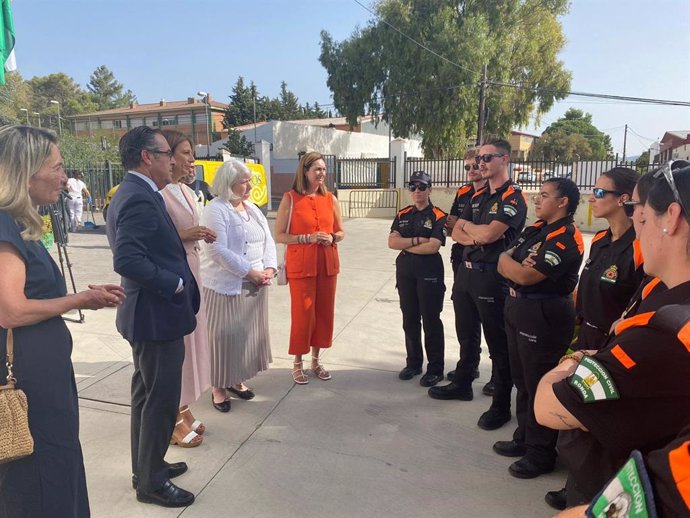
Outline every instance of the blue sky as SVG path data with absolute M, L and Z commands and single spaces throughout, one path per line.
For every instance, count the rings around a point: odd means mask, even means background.
M 140 102 L 183 99 L 203 90 L 225 103 L 239 74 L 256 83 L 260 94 L 275 96 L 283 79 L 302 102 L 332 103 L 326 83 L 326 73 L 318 62 L 320 30 L 327 30 L 338 42 L 350 35 L 357 24 L 364 26 L 373 16 L 352 0 L 14 0 L 17 63 L 24 78 L 64 71 L 84 87 L 94 69 L 104 63 L 126 87 L 134 91 Z M 567 68 L 573 72 L 572 91 L 578 91 L 690 101 L 690 0 L 573 0 L 570 12 L 562 21 L 568 43 L 561 56 Z M 537 134 L 572 106 L 592 113 L 595 125 L 611 135 L 616 152 L 622 153 L 624 125 L 629 124 L 627 155 L 638 155 L 667 130 L 690 129 L 690 108 L 620 103 L 572 97 L 556 105 L 537 128 L 533 124 L 524 130 Z

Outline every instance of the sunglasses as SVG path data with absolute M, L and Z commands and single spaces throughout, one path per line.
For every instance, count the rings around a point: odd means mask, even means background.
M 626 207 L 634 208 L 635 206 L 640 205 L 643 203 L 639 200 L 627 200 L 629 201 L 624 201 L 623 204 Z
M 488 163 L 492 161 L 494 157 L 502 157 L 507 155 L 503 153 L 488 153 L 490 154 L 485 154 L 476 156 L 474 161 L 478 164 L 482 161 L 486 163 Z
M 617 196 L 620 196 L 625 193 L 622 193 L 617 191 L 602 189 L 604 188 L 594 188 L 593 191 L 592 190 L 595 199 L 602 199 L 604 198 L 606 194 L 613 194 Z
M 478 170 L 479 168 L 479 164 L 477 163 L 473 163 L 475 164 L 465 164 L 464 166 L 464 170 L 466 171 L 470 171 L 471 169 Z
M 680 194 L 677 188 L 674 180 L 672 168 L 674 161 L 670 161 L 656 172 L 653 176 L 654 179 L 656 179 L 663 175 L 671 190 L 674 198 L 686 215 L 690 214 L 689 213 L 681 200 Z
M 422 192 L 426 191 L 429 186 L 425 184 L 416 184 L 412 183 L 408 185 L 408 190 L 411 192 L 419 191 Z

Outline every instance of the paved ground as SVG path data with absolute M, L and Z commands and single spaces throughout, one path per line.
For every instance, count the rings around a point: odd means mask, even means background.
M 258 396 L 250 402 L 234 399 L 231 413 L 221 414 L 211 407 L 208 394 L 192 406 L 195 416 L 205 422 L 207 430 L 203 444 L 196 449 L 169 448 L 168 461 L 186 461 L 191 469 L 175 482 L 198 495 L 195 505 L 185 509 L 171 510 L 137 503 L 130 485 L 129 436 L 129 382 L 132 369 L 129 345 L 115 331 L 113 310 L 87 311 L 85 323 L 69 323 L 75 342 L 73 358 L 80 396 L 82 444 L 84 451 L 93 517 L 301 517 L 417 517 L 421 516 L 498 517 L 547 517 L 553 514 L 543 501 L 545 491 L 560 488 L 565 475 L 562 469 L 534 480 L 516 480 L 506 470 L 511 461 L 491 452 L 493 441 L 511 438 L 515 420 L 499 431 L 485 432 L 475 422 L 491 401 L 479 392 L 491 372 L 488 356 L 482 357 L 481 378 L 475 382 L 475 399 L 471 402 L 431 400 L 416 379 L 405 383 L 396 378 L 405 356 L 398 299 L 394 284 L 394 252 L 386 248 L 389 220 L 357 219 L 345 222 L 347 237 L 340 247 L 342 270 L 337 293 L 334 347 L 322 356 L 334 379 L 330 381 L 312 380 L 306 387 L 292 384 L 287 344 L 289 329 L 289 296 L 287 287 L 270 287 L 270 326 L 274 361 L 270 369 L 249 382 Z M 102 228 L 71 235 L 68 251 L 79 290 L 89 283 L 119 282 L 112 270 L 111 255 Z M 446 371 L 454 366 L 458 353 L 449 292 L 452 280 L 447 274 L 448 293 L 443 313 L 446 341 Z

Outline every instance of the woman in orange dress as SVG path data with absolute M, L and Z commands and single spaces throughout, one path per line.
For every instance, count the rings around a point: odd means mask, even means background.
M 289 353 L 295 356 L 292 373 L 294 383 L 305 384 L 310 381 L 303 367 L 302 356 L 312 350 L 311 372 L 322 381 L 331 379 L 330 373 L 324 369 L 319 360 L 321 349 L 328 348 L 332 345 L 336 283 L 339 266 L 337 244 L 345 238 L 338 201 L 327 189 L 325 182 L 326 166 L 322 154 L 315 152 L 304 153 L 300 159 L 291 191 L 284 194 L 278 210 L 275 228 L 276 242 L 287 245 L 285 264 L 291 298 L 291 327 Z

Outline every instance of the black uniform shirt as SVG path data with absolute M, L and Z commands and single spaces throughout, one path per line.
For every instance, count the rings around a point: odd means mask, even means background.
M 674 516 L 683 517 L 690 517 L 690 424 L 681 431 L 676 439 L 663 449 L 650 453 L 644 461 L 654 489 L 654 499 L 659 517 L 670 517 Z
M 617 240 L 612 242 L 610 229 L 599 232 L 593 238 L 589 257 L 581 274 L 576 303 L 577 315 L 590 324 L 606 333 L 614 321 L 619 318 L 638 288 L 644 276 L 641 252 L 633 226 Z
M 555 384 L 552 388 L 558 400 L 590 431 L 575 430 L 569 447 L 558 444 L 569 470 L 591 451 L 600 450 L 599 458 L 605 456 L 616 471 L 634 448 L 645 452 L 665 446 L 686 425 L 690 423 L 690 309 L 690 281 L 671 289 L 654 292 L 645 299 L 636 315 L 621 322 L 616 328 L 616 334 L 610 337 L 606 347 L 591 357 L 584 358 L 573 375 Z M 660 326 L 659 308 L 671 304 L 686 304 L 680 308 L 685 322 L 672 329 Z M 592 473 L 591 467 L 581 464 L 579 473 L 573 473 L 577 481 L 589 481 L 602 484 L 615 473 Z
M 474 187 L 472 183 L 470 183 L 462 186 L 457 190 L 449 215 L 458 217 L 459 219 L 461 217 L 465 207 L 475 193 Z M 451 261 L 459 260 L 458 261 L 462 260 L 462 257 L 464 246 L 459 243 L 454 243 L 451 252 Z
M 497 263 L 500 253 L 506 250 L 509 244 L 517 238 L 524 226 L 527 213 L 527 206 L 522 192 L 519 186 L 511 180 L 508 180 L 492 194 L 488 184 L 476 192 L 471 199 L 471 203 L 466 204 L 461 218 L 476 224 L 489 224 L 493 221 L 499 221 L 509 226 L 503 237 L 492 243 L 480 246 L 471 245 L 465 247 L 462 260 L 476 262 Z
M 398 212 L 391 227 L 391 232 L 396 231 L 404 238 L 418 237 L 429 238 L 435 238 L 441 241 L 441 245 L 445 245 L 446 233 L 445 225 L 447 217 L 446 213 L 429 203 L 428 206 L 420 211 L 413 205 L 409 205 Z
M 512 258 L 520 263 L 532 253 L 536 253 L 534 269 L 545 275 L 546 279 L 533 285 L 525 286 L 509 281 L 511 287 L 521 293 L 532 293 L 566 295 L 572 293 L 577 284 L 580 265 L 583 257 L 584 245 L 581 233 L 574 223 L 571 215 L 547 225 L 544 220 L 539 220 L 533 225 L 526 228 L 516 242 L 511 245 L 516 247 Z

